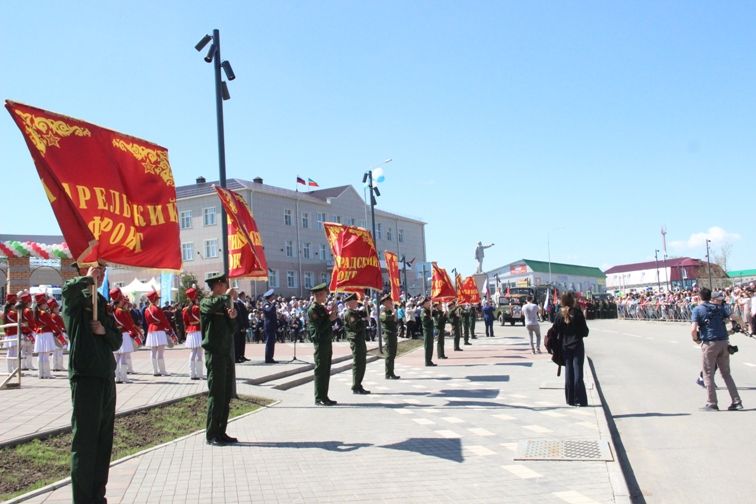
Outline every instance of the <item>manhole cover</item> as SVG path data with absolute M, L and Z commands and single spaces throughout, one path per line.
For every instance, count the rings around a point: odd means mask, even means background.
M 583 440 L 523 440 L 518 443 L 518 449 L 514 460 L 543 460 L 566 461 L 612 461 L 613 457 L 607 441 Z

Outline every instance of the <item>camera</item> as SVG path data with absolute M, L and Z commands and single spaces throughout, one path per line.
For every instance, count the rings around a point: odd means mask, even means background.
M 732 355 L 739 351 L 738 346 L 734 345 L 728 345 L 728 351 L 730 355 Z

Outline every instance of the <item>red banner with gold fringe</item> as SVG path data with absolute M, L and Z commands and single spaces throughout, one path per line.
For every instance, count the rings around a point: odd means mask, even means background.
M 240 194 L 218 186 L 214 186 L 227 215 L 228 231 L 229 270 L 228 274 L 229 278 L 250 278 L 256 280 L 268 280 L 268 268 L 261 237 L 251 211 L 245 199 Z
M 329 289 L 332 291 L 351 292 L 361 289 L 368 289 L 383 290 L 383 284 L 380 264 L 372 235 L 366 229 L 358 227 L 326 222 L 323 226 L 334 258 L 334 262 Z

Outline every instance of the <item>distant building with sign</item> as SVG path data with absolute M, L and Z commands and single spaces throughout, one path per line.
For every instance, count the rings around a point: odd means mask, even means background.
M 522 259 L 487 272 L 489 285 L 495 285 L 497 280 L 499 285 L 515 287 L 536 287 L 544 285 L 552 285 L 561 290 L 571 290 L 584 293 L 602 293 L 606 291 L 606 275 L 597 267 L 567 264 L 526 259 Z
M 736 270 L 728 271 L 727 273 L 731 280 L 735 285 L 746 283 L 756 282 L 756 269 L 746 269 L 744 270 Z
M 635 289 L 659 288 L 688 289 L 700 285 L 708 285 L 708 267 L 706 261 L 688 257 L 670 259 L 618 265 L 605 270 L 608 291 L 621 291 Z M 729 283 L 727 274 L 717 264 L 711 264 L 712 281 L 715 287 L 721 287 Z

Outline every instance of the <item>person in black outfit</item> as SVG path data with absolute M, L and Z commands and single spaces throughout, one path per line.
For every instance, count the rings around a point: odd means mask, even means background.
M 237 313 L 234 337 L 235 359 L 236 363 L 242 363 L 248 361 L 245 355 L 246 334 L 249 327 L 248 311 L 246 307 L 245 296 L 243 292 L 236 296 L 234 291 L 232 295 L 234 307 Z
M 588 336 L 589 331 L 582 311 L 575 306 L 575 298 L 573 292 L 568 292 L 562 295 L 560 302 L 561 306 L 554 323 L 563 352 L 565 364 L 565 392 L 567 404 L 574 406 L 587 406 L 587 396 L 583 376 L 583 369 L 585 357 L 585 351 L 583 339 Z

